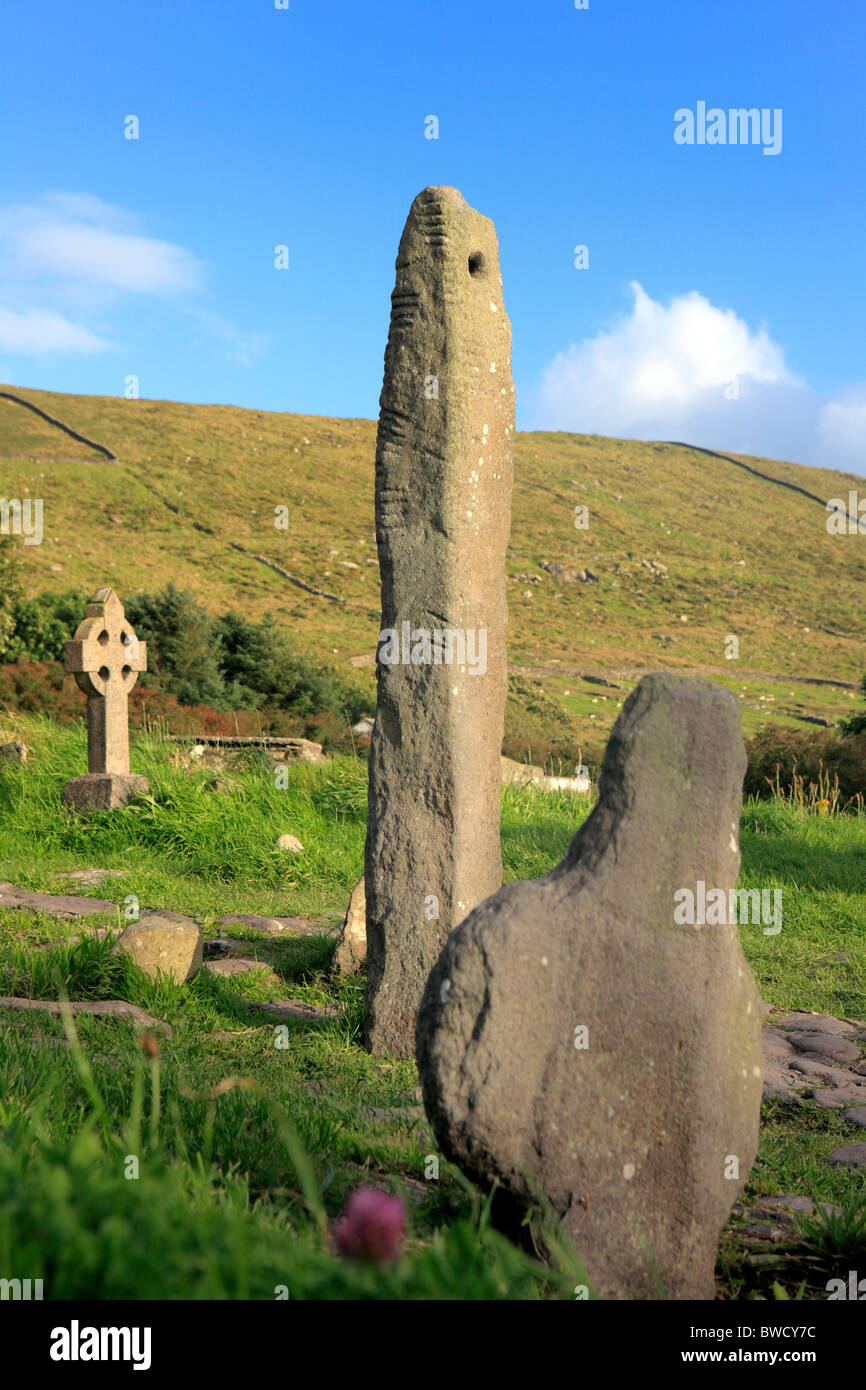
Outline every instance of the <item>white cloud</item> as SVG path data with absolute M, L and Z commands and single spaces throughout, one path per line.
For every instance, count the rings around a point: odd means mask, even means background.
M 111 348 L 113 344 L 52 311 L 32 310 L 20 313 L 0 306 L 0 350 L 29 356 L 51 353 L 95 353 Z
M 788 369 L 782 348 L 772 340 L 764 326 L 754 331 L 731 309 L 720 309 L 695 290 L 675 297 L 665 306 L 652 300 L 637 282 L 631 282 L 632 312 L 613 326 L 557 355 L 544 371 L 535 400 L 535 427 L 624 437 L 677 439 L 711 448 L 866 473 L 866 386 L 822 399 Z
M 106 323 L 112 323 L 112 335 L 128 344 L 137 338 L 141 316 L 128 314 L 130 296 L 148 296 L 193 320 L 197 345 L 248 366 L 267 349 L 268 338 L 236 327 L 229 319 L 212 312 L 200 302 L 207 289 L 205 267 L 195 254 L 180 245 L 148 235 L 142 217 L 86 193 L 52 192 L 37 201 L 0 207 L 0 306 L 0 348 L 26 355 L 41 352 L 87 353 L 107 350 L 116 346 L 104 334 Z
M 200 287 L 203 278 L 202 269 L 194 254 L 170 242 L 142 235 L 136 217 L 89 195 L 52 194 L 40 204 L 19 205 L 0 210 L 0 240 L 7 259 L 11 259 L 19 277 L 51 279 L 141 293 L 158 294 L 185 292 Z

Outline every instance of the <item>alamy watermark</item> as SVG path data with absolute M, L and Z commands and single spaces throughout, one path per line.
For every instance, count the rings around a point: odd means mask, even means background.
M 829 534 L 836 535 L 866 533 L 866 497 L 860 498 L 855 490 L 849 490 L 847 504 L 843 498 L 831 498 L 826 504 L 827 513 L 826 528 Z
M 702 100 L 696 103 L 696 111 L 680 107 L 674 114 L 674 141 L 680 145 L 735 145 L 761 144 L 763 155 L 778 155 L 782 149 L 782 108 L 754 108 L 707 108 L 707 103 Z
M 32 1300 L 39 1301 L 43 1300 L 43 1279 L 12 1279 L 0 1278 L 0 1301 L 13 1300 L 20 1300 L 27 1301 Z
M 674 924 L 699 927 L 707 925 L 748 924 L 763 925 L 763 935 L 777 935 L 782 929 L 782 889 L 729 889 L 708 888 L 704 880 L 698 880 L 695 891 L 689 888 L 675 890 Z
M 395 628 L 382 629 L 379 634 L 378 660 L 385 665 L 454 665 L 467 669 L 470 675 L 482 675 L 486 672 L 487 640 L 487 628 L 412 628 L 411 621 L 403 620 L 399 634 Z
M 9 535 L 24 535 L 24 545 L 40 545 L 43 538 L 43 498 L 34 499 L 0 498 L 0 534 Z

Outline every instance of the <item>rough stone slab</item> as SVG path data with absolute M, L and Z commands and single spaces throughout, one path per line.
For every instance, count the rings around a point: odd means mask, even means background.
M 117 913 L 118 904 L 106 900 L 68 895 L 60 895 L 32 892 L 9 883 L 0 883 L 0 908 L 17 908 L 63 918 L 75 918 L 104 913 Z
M 829 1156 L 828 1160 L 831 1164 L 845 1166 L 857 1169 L 866 1168 L 866 1141 L 836 1148 Z
M 168 1037 L 173 1036 L 170 1025 L 146 1013 L 138 1007 L 121 1000 L 109 1000 L 92 1002 L 70 1001 L 69 1006 L 73 1014 L 83 1014 L 101 1017 L 108 1016 L 128 1019 L 138 1026 L 160 1030 Z M 38 1000 L 13 997 L 0 997 L 0 1007 L 14 1009 L 37 1009 L 59 1016 L 63 1007 L 59 1002 L 47 1000 Z
M 843 1118 L 847 1121 L 861 1128 L 866 1128 L 866 1104 L 862 1104 L 854 1107 L 843 1112 Z
M 775 1022 L 778 1027 L 818 1034 L 850 1035 L 863 1025 L 856 1021 L 843 1020 L 824 1014 L 815 1014 L 804 1011 L 795 1011 L 776 1018 Z
M 760 998 L 742 951 L 737 924 L 695 926 L 675 922 L 675 894 L 702 881 L 727 893 L 736 883 L 741 859 L 737 840 L 745 759 L 738 699 L 705 681 L 646 676 L 627 700 L 611 735 L 601 774 L 599 803 L 575 836 L 561 864 L 536 882 L 510 884 L 477 908 L 451 935 L 429 978 L 418 1020 L 418 1063 L 428 1117 L 445 1154 L 485 1187 L 497 1183 L 519 1201 L 532 1200 L 536 1189 L 546 1196 L 573 1241 L 595 1289 L 603 1298 L 712 1298 L 718 1236 L 751 1169 L 757 1149 L 762 1076 Z M 732 1155 L 737 1158 L 737 1176 L 724 1176 Z
M 367 949 L 366 903 L 365 880 L 362 876 L 353 888 L 333 959 L 332 968 L 339 976 L 347 976 L 359 970 L 366 959 Z
M 866 1084 L 861 1085 L 843 1085 L 827 1088 L 812 1090 L 812 1096 L 817 1104 L 822 1108 L 837 1108 L 841 1106 L 853 1106 L 859 1104 L 866 1104 Z
M 325 933 L 328 929 L 328 924 L 323 919 L 309 920 L 292 917 L 273 917 L 250 914 L 229 914 L 218 919 L 218 927 L 240 925 L 272 935 L 298 934 L 303 935 L 316 935 Z
M 376 1054 L 412 1055 L 417 1010 L 427 976 L 451 930 L 474 906 L 500 886 L 500 758 L 506 695 L 506 551 L 509 537 L 514 419 L 510 325 L 505 312 L 495 228 L 452 187 L 430 187 L 412 203 L 398 251 L 376 449 L 376 530 L 381 580 L 381 626 L 377 660 L 378 698 L 369 759 L 368 825 L 365 856 L 368 944 L 366 1047 Z M 435 632 L 460 634 L 468 646 L 448 649 Z M 397 634 L 400 656 L 388 650 L 390 633 Z
M 204 969 L 213 974 L 220 977 L 230 978 L 240 975 L 248 974 L 257 970 L 272 972 L 272 966 L 267 962 L 247 957 L 228 957 L 228 958 L 204 961 Z
M 825 1033 L 792 1033 L 791 1038 L 792 1045 L 799 1051 L 829 1059 L 836 1062 L 849 1063 L 860 1061 L 863 1054 L 857 1044 L 837 1034 Z
M 316 1021 L 333 1018 L 339 1016 L 339 1009 L 334 1006 L 319 1006 L 296 1000 L 280 1000 L 278 1001 L 256 1002 L 247 1004 L 251 1011 L 265 1014 L 277 1021 Z
M 826 1085 L 849 1084 L 852 1080 L 852 1075 L 849 1070 L 820 1062 L 808 1057 L 797 1056 L 790 1062 L 791 1070 L 804 1076 L 815 1078 Z
M 58 878 L 85 886 L 95 886 L 104 881 L 112 878 L 121 879 L 127 877 L 127 871 L 111 869 L 93 868 L 95 869 L 69 871 L 58 874 Z

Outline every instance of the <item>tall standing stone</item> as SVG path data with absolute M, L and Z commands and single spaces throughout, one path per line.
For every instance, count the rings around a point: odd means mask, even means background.
M 762 1083 L 759 995 L 743 955 L 732 897 L 739 869 L 738 829 L 745 760 L 737 699 L 709 683 L 655 675 L 645 677 L 629 698 L 611 735 L 601 775 L 599 802 L 554 870 L 537 881 L 511 884 L 477 908 L 448 940 L 427 985 L 418 1020 L 418 1062 L 427 1114 L 444 1152 L 474 1178 L 523 1200 L 543 1192 L 576 1245 L 592 1285 L 605 1298 L 712 1298 L 718 1236 L 756 1155 Z M 716 908 L 688 919 L 688 893 L 699 902 L 702 890 Z
M 97 591 L 71 641 L 66 644 L 65 670 L 74 674 L 77 685 L 87 694 L 88 775 L 69 780 L 64 787 L 63 801 L 83 811 L 121 807 L 136 795 L 148 792 L 148 783 L 145 777 L 130 774 L 128 730 L 128 696 L 141 671 L 146 670 L 146 644 L 138 640 L 113 589 L 105 587 Z
M 378 704 L 369 762 L 369 808 L 365 863 L 368 945 L 366 1044 L 372 1051 L 411 1055 L 416 1015 L 426 978 L 450 932 L 474 906 L 500 886 L 500 759 L 506 692 L 506 625 L 505 554 L 509 536 L 514 418 L 510 326 L 504 308 L 495 229 L 491 221 L 472 210 L 453 187 L 430 187 L 412 205 L 399 247 L 376 452 L 376 525 L 382 590 L 382 629 L 377 661 Z

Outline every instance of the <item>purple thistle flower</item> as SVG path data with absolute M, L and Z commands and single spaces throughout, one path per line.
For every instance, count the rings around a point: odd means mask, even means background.
M 400 1255 L 406 1232 L 406 1221 L 404 1205 L 400 1197 L 390 1195 L 379 1190 L 366 1187 L 357 1190 L 353 1193 L 342 1215 L 334 1225 L 333 1234 L 337 1250 L 341 1255 L 374 1263 L 384 1263 L 392 1261 Z

